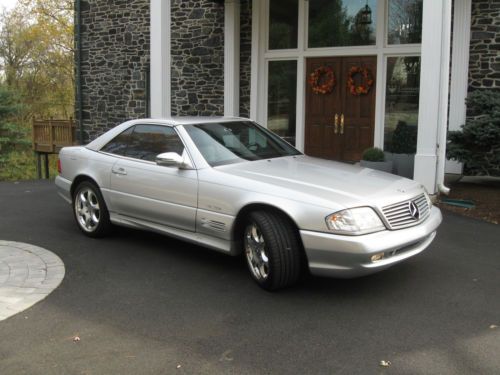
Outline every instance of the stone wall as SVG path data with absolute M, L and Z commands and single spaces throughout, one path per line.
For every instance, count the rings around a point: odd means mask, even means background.
M 469 78 L 469 90 L 482 89 L 491 89 L 500 90 L 500 0 L 472 0 L 472 19 L 470 49 Z
M 252 16 L 251 18 L 252 10 L 252 0 L 241 0 L 240 23 L 240 109 L 240 116 L 245 117 L 250 117 L 250 97 L 251 75 L 251 51 L 252 29 Z
M 126 120 L 147 116 L 147 106 L 146 83 L 149 69 L 150 41 L 149 35 L 150 21 L 150 0 L 81 0 L 82 84 L 82 107 L 83 125 L 86 133 L 84 141 L 91 140 L 109 129 Z
M 172 97 L 172 115 L 197 115 L 204 116 L 223 115 L 224 111 L 224 6 L 223 2 L 211 0 L 172 0 L 171 17 L 171 55 L 172 69 L 171 73 Z

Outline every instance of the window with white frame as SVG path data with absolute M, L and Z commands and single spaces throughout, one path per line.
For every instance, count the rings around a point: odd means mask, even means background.
M 304 114 L 300 103 L 304 103 L 305 61 L 310 57 L 356 55 L 376 55 L 378 63 L 376 85 L 376 95 L 375 146 L 390 148 L 394 131 L 401 121 L 416 130 L 417 123 L 420 70 L 420 50 L 423 0 L 257 0 L 260 9 L 257 14 L 261 21 L 260 28 L 265 45 L 260 51 L 260 69 L 265 69 L 263 84 L 259 83 L 257 112 L 262 114 L 261 120 L 272 130 L 294 143 L 297 134 L 297 145 L 300 149 L 302 140 L 299 135 L 304 130 Z

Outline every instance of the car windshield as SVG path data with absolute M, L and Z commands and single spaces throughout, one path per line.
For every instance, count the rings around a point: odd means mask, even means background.
M 262 127 L 250 121 L 234 121 L 230 122 L 210 123 L 183 126 L 207 162 L 212 166 L 216 166 L 239 162 L 246 160 L 250 161 L 275 158 L 286 156 L 300 155 L 301 153 L 292 146 L 273 133 Z

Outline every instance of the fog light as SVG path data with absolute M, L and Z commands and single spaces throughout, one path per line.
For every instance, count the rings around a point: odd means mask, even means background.
M 371 260 L 372 262 L 376 262 L 382 260 L 384 257 L 384 253 L 382 252 L 383 253 L 379 253 L 371 256 Z

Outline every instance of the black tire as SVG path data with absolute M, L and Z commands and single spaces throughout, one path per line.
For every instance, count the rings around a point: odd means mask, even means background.
M 255 211 L 250 213 L 243 232 L 243 246 L 244 256 L 251 275 L 258 285 L 264 289 L 272 291 L 291 286 L 299 280 L 301 272 L 301 257 L 302 247 L 298 232 L 289 220 L 278 213 L 270 211 Z
M 74 217 L 80 230 L 86 235 L 93 238 L 102 237 L 109 233 L 111 226 L 108 210 L 99 188 L 93 183 L 89 181 L 83 181 L 77 185 L 74 191 L 72 204 Z

